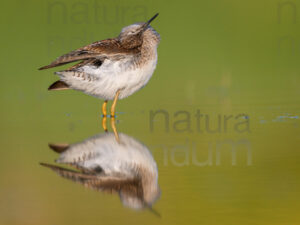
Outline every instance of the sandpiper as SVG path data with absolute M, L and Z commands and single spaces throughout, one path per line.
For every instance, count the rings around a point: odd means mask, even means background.
M 41 163 L 41 165 L 48 167 L 55 171 L 59 175 L 74 182 L 84 185 L 85 187 L 104 192 L 117 193 L 125 206 L 135 209 L 150 209 L 153 213 L 152 204 L 160 197 L 160 189 L 158 183 L 158 172 L 156 163 L 147 147 L 131 137 L 124 134 L 120 133 L 120 142 L 116 141 L 114 133 L 106 132 L 87 139 L 82 142 L 74 144 L 49 144 L 49 147 L 56 152 L 61 153 L 56 162 L 68 165 L 77 169 L 73 170 L 58 166 L 45 163 Z
M 160 35 L 149 25 L 159 14 L 155 14 L 149 21 L 141 23 L 136 23 L 123 28 L 118 37 L 95 42 L 66 54 L 59 57 L 49 65 L 39 68 L 41 70 L 58 66 L 77 61 L 81 62 L 67 69 L 54 73 L 59 75 L 60 79 L 51 85 L 47 90 L 56 90 L 73 89 L 81 91 L 87 94 L 104 100 L 102 107 L 102 112 L 105 117 L 107 115 L 106 106 L 108 100 L 113 100 L 111 108 L 111 116 L 114 117 L 117 100 L 125 98 L 131 95 L 146 85 L 151 77 L 156 67 L 157 61 L 157 48 L 160 41 Z

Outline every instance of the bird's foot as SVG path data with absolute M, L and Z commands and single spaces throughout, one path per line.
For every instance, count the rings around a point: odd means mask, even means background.
M 102 126 L 104 131 L 107 132 L 108 131 L 107 126 L 107 117 L 106 116 L 102 118 Z
M 118 116 L 114 115 L 103 115 L 102 113 L 102 118 L 116 118 Z

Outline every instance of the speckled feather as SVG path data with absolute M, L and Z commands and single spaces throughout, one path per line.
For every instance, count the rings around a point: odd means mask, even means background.
M 156 67 L 157 61 L 157 47 L 160 41 L 160 36 L 148 23 L 136 23 L 122 29 L 120 35 L 116 38 L 99 41 L 73 51 L 58 58 L 49 65 L 39 68 L 46 69 L 77 61 L 82 61 L 77 64 L 65 70 L 57 72 L 65 86 L 69 88 L 81 91 L 89 95 L 106 100 L 110 100 L 114 99 L 116 92 L 120 91 L 119 99 L 127 97 L 134 93 L 146 85 L 151 77 Z
M 152 156 L 147 147 L 127 135 L 120 133 L 120 143 L 117 142 L 113 133 L 104 133 L 87 139 L 82 142 L 70 145 L 62 144 L 50 144 L 49 147 L 55 151 L 61 153 L 56 162 L 71 166 L 77 170 L 73 170 L 50 164 L 42 163 L 42 165 L 51 169 L 63 177 L 77 183 L 84 185 L 85 187 L 100 191 L 119 194 L 123 204 L 133 208 L 140 208 L 151 205 L 156 201 L 160 194 L 160 190 L 158 184 L 158 175 L 157 166 Z

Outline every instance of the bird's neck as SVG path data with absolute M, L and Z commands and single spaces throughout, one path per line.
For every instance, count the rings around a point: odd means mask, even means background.
M 154 199 L 157 192 L 158 186 L 158 179 L 157 181 L 158 176 L 157 171 L 153 171 L 140 167 L 137 171 L 138 176 L 141 178 L 141 183 L 143 190 L 144 199 L 148 202 L 150 202 Z
M 141 45 L 139 53 L 135 59 L 136 64 L 141 66 L 142 65 L 146 64 L 150 61 L 156 60 L 157 58 L 157 47 L 158 43 L 154 40 L 148 37 L 145 37 L 144 36 L 142 45 Z
M 147 38 L 144 38 L 143 43 L 141 47 L 141 58 L 152 59 L 154 59 L 156 57 L 157 53 L 157 43 L 154 43 L 156 42 L 152 40 Z

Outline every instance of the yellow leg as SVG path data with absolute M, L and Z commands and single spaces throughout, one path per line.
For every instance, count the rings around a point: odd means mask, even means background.
M 104 101 L 102 107 L 102 111 L 103 117 L 106 117 L 107 116 L 107 112 L 106 108 L 107 104 L 107 101 L 108 100 Z
M 114 100 L 111 107 L 111 117 L 115 117 L 115 111 L 116 105 L 120 92 L 120 91 L 119 89 L 116 93 Z
M 106 116 L 102 118 L 102 126 L 105 132 L 107 132 L 108 131 L 107 126 L 107 117 Z
M 120 143 L 119 138 L 119 137 L 115 124 L 115 117 L 112 117 L 111 120 L 111 126 L 115 136 L 117 142 Z

